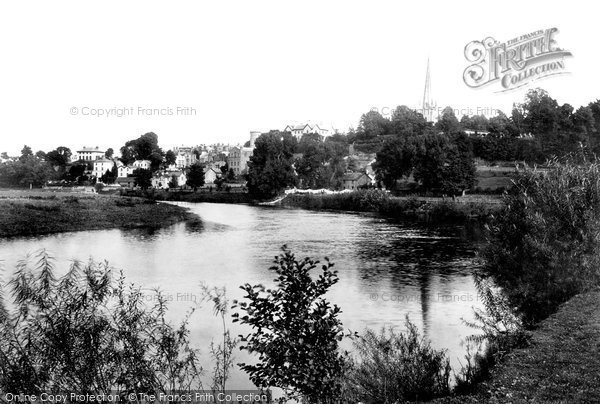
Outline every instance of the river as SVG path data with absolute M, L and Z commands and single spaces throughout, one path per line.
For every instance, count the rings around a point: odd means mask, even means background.
M 393 221 L 374 215 L 366 214 L 322 212 L 241 205 L 179 203 L 200 216 L 202 223 L 194 225 L 182 223 L 157 231 L 139 230 L 108 230 L 67 233 L 35 237 L 0 240 L 0 256 L 6 268 L 12 268 L 27 253 L 45 247 L 57 260 L 57 267 L 66 269 L 71 259 L 87 259 L 106 260 L 117 269 L 122 269 L 127 279 L 144 288 L 148 300 L 153 299 L 152 288 L 161 288 L 169 301 L 171 319 L 177 323 L 191 307 L 195 307 L 201 298 L 200 285 L 225 286 L 230 299 L 241 298 L 244 294 L 238 287 L 244 283 L 272 285 L 273 276 L 268 269 L 283 244 L 287 244 L 299 257 L 330 258 L 339 272 L 340 282 L 334 286 L 328 298 L 342 309 L 341 318 L 346 328 L 360 332 L 367 327 L 378 329 L 384 326 L 402 329 L 406 314 L 432 342 L 433 346 L 447 349 L 453 366 L 464 356 L 465 347 L 460 343 L 474 331 L 463 325 L 462 318 L 471 319 L 473 307 L 481 307 L 473 280 L 474 258 L 479 236 L 477 229 L 462 225 L 419 224 Z M 200 348 L 207 359 L 210 340 L 219 337 L 219 325 L 206 304 L 192 316 L 190 323 L 194 345 Z M 241 371 L 235 370 L 229 388 L 245 388 L 250 386 L 248 379 Z M 233 334 L 249 331 L 232 324 Z M 237 353 L 237 361 L 246 359 L 244 355 Z M 211 365 L 206 359 L 205 369 Z

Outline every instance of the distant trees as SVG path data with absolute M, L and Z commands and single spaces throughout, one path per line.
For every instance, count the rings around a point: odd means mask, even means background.
M 295 138 L 288 132 L 271 131 L 258 137 L 255 143 L 255 148 L 248 164 L 249 168 L 248 173 L 248 188 L 250 193 L 256 197 L 265 198 L 271 197 L 276 195 L 287 187 L 296 185 L 297 181 L 297 177 L 293 167 L 293 157 L 297 142 Z
M 60 146 L 53 150 L 47 153 L 46 158 L 48 162 L 55 166 L 60 167 L 64 169 L 70 161 L 72 154 L 71 150 L 67 147 L 63 146 Z
M 203 164 L 199 163 L 195 163 L 187 169 L 187 179 L 186 184 L 194 189 L 194 191 L 201 187 L 205 184 L 205 174 L 204 170 L 205 168 Z
M 16 161 L 9 161 L 0 165 L 0 185 L 5 186 L 14 187 L 43 186 L 47 181 L 55 179 L 59 176 L 48 162 L 41 158 L 33 154 L 32 149 L 28 146 L 24 146 L 19 157 Z
M 108 148 L 105 153 L 105 157 L 108 158 L 112 158 L 113 154 L 114 156 L 114 152 L 113 148 Z
M 176 164 L 176 155 L 172 150 L 168 150 L 165 154 L 165 164 L 167 167 Z
M 417 136 L 394 138 L 386 141 L 381 151 L 377 153 L 377 158 L 374 167 L 377 179 L 390 189 L 394 188 L 397 180 L 413 174 L 415 180 L 420 182 L 422 188 L 427 191 L 439 191 L 453 194 L 457 194 L 473 186 L 475 175 L 475 169 L 472 152 L 468 138 L 463 134 L 457 134 L 453 136 L 428 132 Z
M 158 143 L 158 137 L 154 132 L 149 132 L 136 139 L 126 142 L 124 146 L 120 148 L 121 154 L 121 160 L 125 165 L 129 165 L 138 160 L 149 160 L 151 164 L 151 170 L 154 171 L 158 169 L 162 163 L 164 158 L 164 154 Z
M 152 186 L 152 170 L 139 168 L 133 171 L 134 182 L 134 186 L 137 186 L 144 190 L 145 190 Z

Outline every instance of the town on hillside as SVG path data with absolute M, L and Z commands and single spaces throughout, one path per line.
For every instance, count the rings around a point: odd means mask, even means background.
M 0 186 L 17 187 L 75 188 L 93 191 L 148 189 L 187 192 L 209 192 L 248 193 L 256 199 L 270 199 L 282 194 L 284 190 L 301 189 L 341 192 L 370 188 L 386 189 L 395 193 L 424 194 L 428 196 L 460 196 L 466 194 L 498 194 L 511 186 L 511 176 L 520 165 L 542 165 L 553 156 L 583 152 L 596 153 L 600 147 L 597 129 L 600 125 L 600 101 L 595 101 L 576 110 L 568 104 L 561 105 L 543 89 L 533 89 L 526 94 L 524 102 L 516 103 L 510 115 L 497 110 L 495 116 L 476 115 L 459 117 L 451 107 L 425 114 L 405 106 L 396 107 L 388 117 L 372 109 L 361 116 L 357 128 L 343 133 L 322 128 L 318 124 L 303 123 L 265 132 L 251 131 L 244 144 L 203 144 L 178 146 L 165 151 L 159 145 L 158 135 L 151 132 L 126 142 L 120 147 L 106 149 L 85 146 L 72 150 L 64 145 L 48 152 L 40 151 L 34 153 L 29 146 L 24 146 L 20 156 L 10 156 L 5 152 L 0 155 Z

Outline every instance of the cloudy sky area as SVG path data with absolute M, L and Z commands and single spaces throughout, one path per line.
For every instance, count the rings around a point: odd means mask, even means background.
M 539 29 L 558 27 L 557 44 L 575 55 L 565 61 L 570 74 L 548 78 L 533 85 L 547 89 L 553 97 L 577 107 L 600 97 L 595 26 L 598 6 L 591 2 L 564 1 L 440 2 L 360 1 L 210 1 L 101 1 L 92 2 L 72 1 L 32 1 L 2 2 L 0 6 L 0 150 L 16 155 L 24 144 L 47 151 L 63 144 L 74 149 L 84 145 L 119 148 L 125 141 L 150 131 L 157 133 L 162 147 L 218 142 L 233 143 L 244 142 L 251 130 L 281 129 L 287 122 L 316 121 L 343 130 L 357 125 L 361 114 L 374 107 L 384 111 L 402 104 L 417 108 L 422 99 L 427 57 L 431 59 L 432 94 L 439 105 L 460 109 L 499 108 L 509 113 L 513 102 L 521 102 L 527 88 L 499 95 L 496 88 L 472 89 L 463 84 L 463 71 L 468 65 L 463 52 L 467 42 L 491 36 L 501 42 Z M 134 108 L 134 113 L 120 118 L 83 116 L 85 108 Z M 172 108 L 173 115 L 141 116 L 139 108 Z M 194 107 L 197 114 L 189 116 L 176 115 L 177 107 Z

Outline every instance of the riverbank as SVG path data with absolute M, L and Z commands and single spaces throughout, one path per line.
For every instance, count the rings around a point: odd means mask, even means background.
M 499 403 L 532 402 L 600 402 L 600 351 L 599 347 L 600 335 L 600 290 L 596 290 L 576 296 L 562 305 L 558 311 L 541 322 L 537 329 L 533 331 L 529 347 L 512 350 L 491 372 L 490 378 L 478 385 L 473 395 L 435 400 L 436 403 L 476 403 L 480 402 Z
M 167 204 L 161 204 L 154 201 L 139 198 L 79 193 L 58 193 L 38 191 L 16 190 L 0 190 L 0 237 L 29 236 L 63 232 L 119 228 L 159 228 L 183 221 L 199 219 L 183 207 Z
M 300 193 L 287 195 L 277 205 L 313 210 L 327 210 L 369 212 L 376 212 L 394 218 L 413 218 L 429 220 L 449 220 L 453 221 L 476 220 L 485 220 L 493 214 L 498 212 L 502 207 L 502 201 L 498 198 L 482 196 L 476 197 L 444 198 L 412 197 L 396 197 L 379 190 L 362 190 L 353 192 L 330 194 Z

